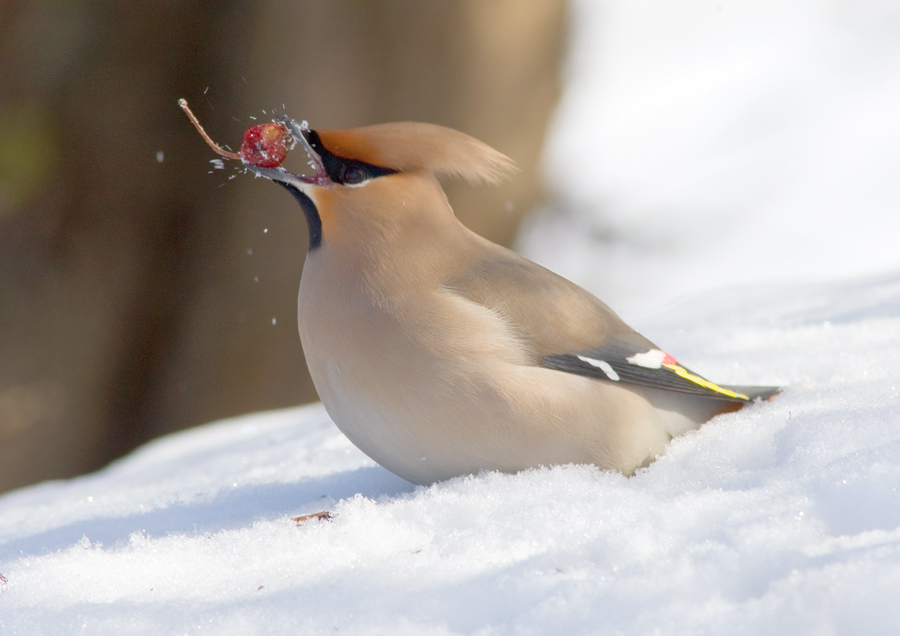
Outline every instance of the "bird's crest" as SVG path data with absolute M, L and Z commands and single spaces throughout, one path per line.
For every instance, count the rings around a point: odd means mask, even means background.
M 472 183 L 497 183 L 516 169 L 512 160 L 489 146 L 465 134 L 452 129 L 432 124 L 409 122 L 398 122 L 350 129 L 334 130 L 316 129 L 322 144 L 327 150 L 341 158 L 361 161 L 369 164 L 402 172 L 429 172 L 439 176 L 459 176 Z

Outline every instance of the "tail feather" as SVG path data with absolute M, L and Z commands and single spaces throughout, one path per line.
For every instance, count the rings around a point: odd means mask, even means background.
M 751 401 L 760 400 L 768 401 L 782 392 L 782 387 L 747 386 L 721 385 L 722 387 L 736 393 L 740 393 L 748 396 Z

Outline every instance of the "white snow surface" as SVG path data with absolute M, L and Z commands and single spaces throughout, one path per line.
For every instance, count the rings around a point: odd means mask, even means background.
M 720 417 L 670 444 L 664 456 L 631 478 L 585 466 L 542 467 L 515 475 L 487 473 L 417 488 L 371 462 L 342 436 L 319 404 L 214 423 L 154 441 L 96 474 L 29 487 L 0 497 L 0 572 L 9 579 L 0 598 L 0 634 L 758 634 L 900 634 L 900 359 L 900 178 L 900 10 L 891 2 L 646 2 L 577 0 L 572 7 L 574 36 L 565 96 L 550 140 L 546 165 L 557 195 L 521 238 L 524 251 L 600 293 L 650 339 L 694 370 L 718 382 L 785 386 L 779 398 Z M 330 510 L 335 518 L 296 525 L 290 517 Z
M 900 347 L 900 273 L 846 283 L 700 295 L 641 325 L 646 334 L 677 352 L 684 363 L 718 380 L 781 384 L 787 387 L 778 399 L 720 417 L 672 443 L 663 457 L 631 478 L 587 466 L 544 467 L 514 475 L 487 473 L 417 488 L 376 465 L 346 441 L 319 405 L 253 415 L 207 425 L 154 441 L 96 474 L 27 488 L 0 498 L 0 570 L 10 581 L 0 600 L 0 634 L 267 634 L 271 633 L 434 634 L 900 634 Z M 335 519 L 297 526 L 289 517 L 331 510 Z

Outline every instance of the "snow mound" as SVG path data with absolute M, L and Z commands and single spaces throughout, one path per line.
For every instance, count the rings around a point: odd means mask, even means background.
M 535 217 L 519 243 L 524 254 L 588 287 L 619 311 L 646 311 L 688 293 L 762 281 L 822 282 L 883 273 L 900 268 L 896 239 L 900 230 L 900 60 L 900 3 L 866 0 L 850 3 L 765 0 L 653 2 L 572 0 L 572 39 L 565 93 L 548 136 L 545 166 L 554 201 Z
M 723 416 L 671 443 L 665 456 L 630 479 L 588 466 L 558 466 L 509 475 L 491 472 L 417 488 L 377 466 L 348 443 L 318 405 L 219 422 L 156 440 L 97 474 L 28 488 L 0 498 L 0 570 L 10 581 L 0 600 L 0 631 L 5 634 L 71 633 L 74 625 L 91 634 L 188 633 L 244 634 L 349 632 L 363 634 L 692 633 L 747 634 L 898 633 L 900 618 L 895 599 L 900 573 L 900 274 L 828 286 L 735 290 L 729 295 L 699 295 L 637 326 L 688 364 L 720 382 L 782 383 L 787 389 L 777 400 Z M 296 526 L 291 516 L 331 510 L 335 519 Z

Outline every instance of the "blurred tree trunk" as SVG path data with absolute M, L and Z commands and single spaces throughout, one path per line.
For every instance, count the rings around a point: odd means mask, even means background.
M 516 159 L 523 172 L 499 189 L 449 186 L 450 201 L 465 224 L 495 241 L 510 243 L 523 213 L 539 198 L 537 164 L 547 121 L 556 100 L 564 18 L 563 0 L 520 3 L 509 0 L 388 0 L 380 1 L 81 3 L 0 1 L 0 490 L 95 469 L 152 437 L 217 418 L 315 400 L 296 333 L 296 293 L 306 246 L 305 222 L 291 197 L 267 182 L 211 169 L 212 156 L 175 104 L 186 96 L 215 139 L 236 146 L 252 115 L 265 121 L 276 108 L 319 127 L 344 127 L 402 119 L 438 122 L 474 135 Z

